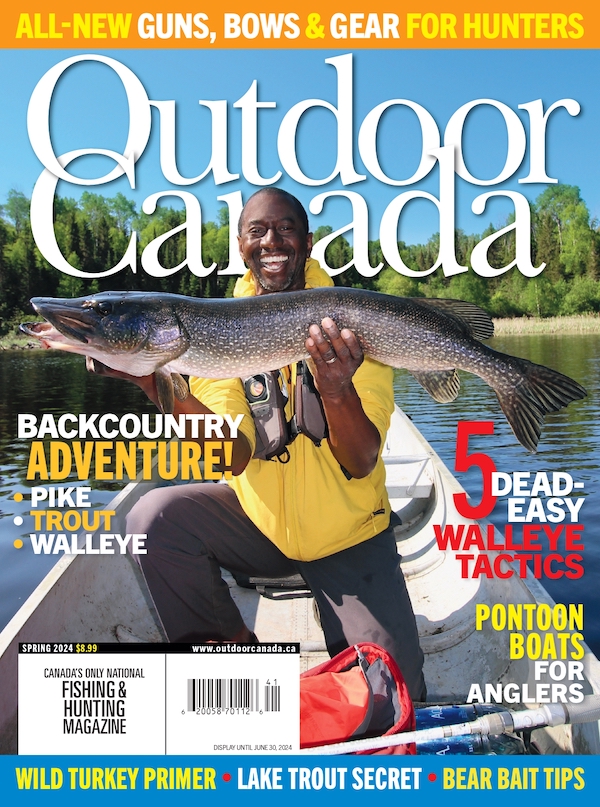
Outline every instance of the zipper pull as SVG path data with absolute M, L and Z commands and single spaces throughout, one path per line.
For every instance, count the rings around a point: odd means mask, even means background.
M 359 665 L 365 677 L 370 665 L 365 656 L 360 649 L 358 645 L 353 645 L 356 652 Z

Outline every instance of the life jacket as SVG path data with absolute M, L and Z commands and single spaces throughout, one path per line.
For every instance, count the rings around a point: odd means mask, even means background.
M 301 434 L 309 438 L 318 448 L 328 432 L 327 424 L 320 396 L 306 362 L 301 360 L 296 366 L 296 377 L 293 392 L 289 391 L 284 375 L 280 370 L 261 373 L 242 379 L 244 390 L 256 428 L 256 447 L 253 458 L 267 460 L 276 458 L 285 463 L 290 459 L 287 447 Z M 292 417 L 287 421 L 285 409 L 292 394 Z

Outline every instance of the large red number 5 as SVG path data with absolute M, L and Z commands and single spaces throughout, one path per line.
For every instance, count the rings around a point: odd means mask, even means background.
M 467 471 L 470 467 L 475 466 L 481 469 L 483 481 L 483 491 L 481 501 L 476 505 L 470 505 L 465 492 L 454 494 L 454 503 L 460 515 L 472 519 L 486 518 L 492 511 L 498 498 L 492 495 L 492 473 L 496 471 L 496 466 L 490 456 L 484 453 L 468 454 L 468 446 L 469 436 L 473 434 L 494 434 L 494 423 L 490 421 L 475 422 L 471 421 L 459 421 L 457 427 L 457 433 L 455 463 L 455 470 L 461 472 Z

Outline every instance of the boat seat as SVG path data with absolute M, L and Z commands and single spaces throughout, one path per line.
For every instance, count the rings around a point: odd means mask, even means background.
M 405 457 L 388 455 L 383 457 L 386 473 L 386 486 L 390 500 L 402 499 L 427 498 L 431 495 L 433 484 L 430 475 L 423 473 L 431 458 L 426 455 Z
M 249 576 L 238 572 L 231 572 L 238 586 L 245 588 L 255 589 L 262 596 L 272 600 L 293 599 L 303 597 L 313 597 L 312 593 L 303 577 L 300 573 L 293 575 L 285 576 L 277 578 Z

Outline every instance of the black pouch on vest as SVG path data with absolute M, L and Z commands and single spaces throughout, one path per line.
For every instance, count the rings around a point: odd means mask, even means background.
M 294 408 L 295 414 L 291 424 L 291 432 L 293 437 L 302 434 L 312 440 L 315 445 L 319 446 L 321 442 L 328 434 L 328 428 L 320 396 L 315 386 L 313 377 L 305 361 L 297 363 L 297 373 L 294 394 Z
M 289 441 L 289 428 L 285 416 L 285 400 L 279 384 L 279 372 L 267 372 L 254 375 L 242 380 L 246 397 L 248 401 L 256 430 L 257 443 L 253 458 L 268 460 L 286 452 L 286 446 Z

